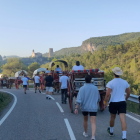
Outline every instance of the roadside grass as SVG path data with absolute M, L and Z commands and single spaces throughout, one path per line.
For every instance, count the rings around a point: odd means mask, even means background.
M 130 101 L 127 101 L 127 111 L 140 115 L 140 104 Z
M 1 92 L 0 93 L 0 116 L 4 108 L 5 109 L 6 108 L 8 104 L 12 101 L 12 96 L 8 94 Z

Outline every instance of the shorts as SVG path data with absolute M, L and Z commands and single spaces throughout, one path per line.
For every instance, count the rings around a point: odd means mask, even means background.
M 119 113 L 117 114 L 124 113 L 126 114 L 126 102 L 124 101 L 120 101 L 122 102 L 111 102 L 109 105 L 109 112 L 112 114 L 116 114 Z
M 27 88 L 27 85 L 23 85 L 23 88 Z
M 35 83 L 35 87 L 40 87 L 40 83 Z
M 82 112 L 83 116 L 87 116 L 89 114 L 91 116 L 97 116 L 97 112 Z
M 53 87 L 46 87 L 46 91 L 49 92 L 53 92 Z

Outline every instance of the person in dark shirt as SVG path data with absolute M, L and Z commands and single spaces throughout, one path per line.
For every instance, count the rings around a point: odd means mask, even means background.
M 46 99 L 51 99 L 51 98 L 50 94 L 51 95 L 53 91 L 53 80 L 54 80 L 51 73 L 49 73 L 47 77 L 45 79 L 46 93 Z M 48 96 L 48 94 L 49 94 L 49 95 Z

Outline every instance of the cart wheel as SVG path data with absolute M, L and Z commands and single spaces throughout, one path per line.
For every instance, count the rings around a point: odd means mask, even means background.
M 59 93 L 59 89 L 57 89 L 57 93 Z
M 56 88 L 55 87 L 54 92 L 56 92 Z

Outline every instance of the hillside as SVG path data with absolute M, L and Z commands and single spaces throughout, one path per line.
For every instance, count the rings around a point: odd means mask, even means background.
M 79 55 L 75 54 L 68 56 L 62 57 L 63 60 L 67 61 L 69 67 L 68 68 L 71 72 L 72 67 L 74 66 L 76 61 L 79 60 L 81 64 L 82 65 L 83 65 L 85 69 L 89 69 L 98 68 L 105 71 L 105 76 L 106 82 L 107 82 L 113 79 L 113 74 L 111 70 L 113 68 L 117 66 L 121 67 L 122 68 L 124 73 L 122 77 L 123 78 L 127 80 L 130 85 L 131 91 L 131 93 L 138 95 L 140 92 L 140 50 L 140 36 L 136 41 L 128 43 L 117 45 L 107 47 L 107 49 L 106 50 L 102 49 L 94 51 L 94 53 L 89 52 L 84 54 Z M 60 66 L 62 68 L 63 68 L 61 64 Z
M 61 55 L 68 55 L 72 53 L 77 54 L 75 53 L 81 54 L 85 53 L 89 51 L 94 52 L 92 51 L 99 50 L 101 48 L 105 48 L 106 50 L 107 46 L 112 45 L 123 44 L 127 42 L 131 42 L 137 40 L 138 37 L 140 37 L 140 32 L 133 32 L 131 33 L 126 33 L 118 35 L 107 36 L 99 37 L 93 37 L 88 39 L 84 41 L 83 41 L 82 45 L 78 47 L 64 48 L 58 51 L 54 52 L 54 56 Z M 46 53 L 42 55 L 45 57 L 48 57 L 48 53 Z

